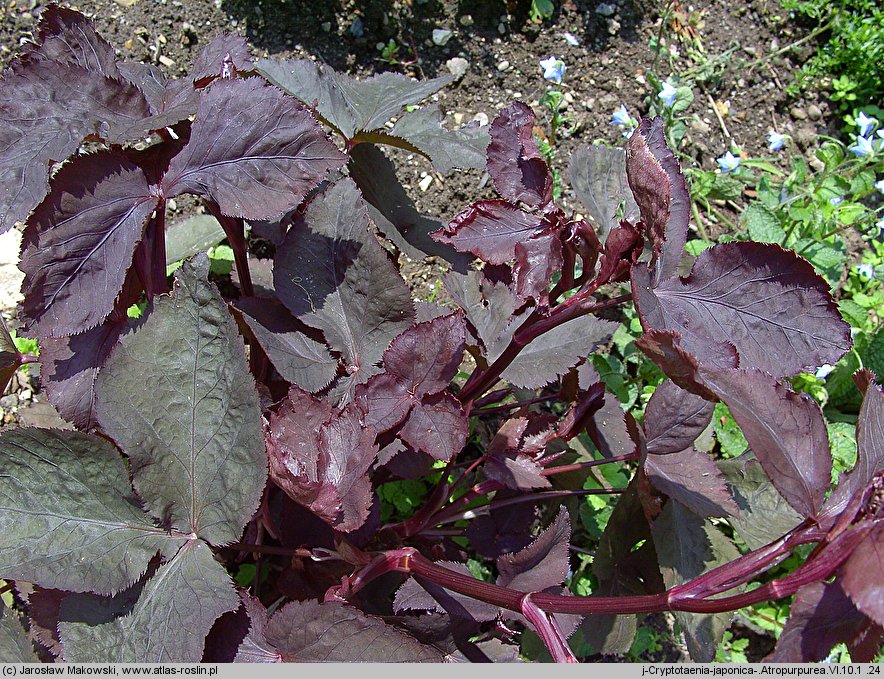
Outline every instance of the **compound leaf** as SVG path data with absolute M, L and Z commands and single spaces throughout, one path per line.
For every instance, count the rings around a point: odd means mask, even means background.
M 644 329 L 675 331 L 681 335 L 682 347 L 696 357 L 701 365 L 711 363 L 721 352 L 720 345 L 730 343 L 737 349 L 740 368 L 758 368 L 778 377 L 814 369 L 824 363 L 835 364 L 850 347 L 849 326 L 840 317 L 826 285 L 809 263 L 777 245 L 756 243 L 727 243 L 714 246 L 699 255 L 689 276 L 665 280 L 654 287 L 643 264 L 632 267 L 633 290 Z
M 260 406 L 254 382 L 248 370 L 241 338 L 216 288 L 207 282 L 208 258 L 202 255 L 179 268 L 172 296 L 157 298 L 143 325 L 123 338 L 97 379 L 98 417 L 104 431 L 128 453 L 135 486 L 150 510 L 183 532 L 194 533 L 215 545 L 235 541 L 256 508 L 266 480 L 266 459 L 262 442 Z
M 125 464 L 116 449 L 104 439 L 73 431 L 34 429 L 18 429 L 0 434 L 0 457 L 3 471 L 0 480 L 0 569 L 6 578 L 37 583 L 44 587 L 105 593 L 117 592 L 139 578 L 157 551 L 172 552 L 183 540 L 171 536 L 141 511 L 131 489 Z
M 172 161 L 163 180 L 164 193 L 169 197 L 189 192 L 215 201 L 224 215 L 260 220 L 277 217 L 299 205 L 307 194 L 332 170 L 342 167 L 347 159 L 331 142 L 307 109 L 257 78 L 216 81 L 202 94 L 188 144 Z
M 130 267 L 135 248 L 141 238 L 144 225 L 157 206 L 158 198 L 152 195 L 147 179 L 141 170 L 119 152 L 107 151 L 77 159 L 63 167 L 53 179 L 51 192 L 30 218 L 24 235 L 21 268 L 25 273 L 23 316 L 29 329 L 40 337 L 76 334 L 96 326 L 110 313 Z
M 798 394 L 766 373 L 755 370 L 731 370 L 714 372 L 701 371 L 704 382 L 727 406 L 770 480 L 791 506 L 805 517 L 815 517 L 818 513 L 831 481 L 832 460 L 826 427 L 819 405 L 805 394 Z
M 131 612 L 108 623 L 92 625 L 82 622 L 60 622 L 59 628 L 64 649 L 64 658 L 67 662 L 194 663 L 201 661 L 206 637 L 216 619 L 240 605 L 230 577 L 215 559 L 209 547 L 200 540 L 189 540 L 171 561 L 161 566 L 155 575 L 149 579 Z

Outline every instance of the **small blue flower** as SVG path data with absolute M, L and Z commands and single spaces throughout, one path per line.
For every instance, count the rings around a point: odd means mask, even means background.
M 857 272 L 866 278 L 870 279 L 874 278 L 874 268 L 869 264 L 865 263 L 863 264 L 857 265 Z
M 575 46 L 579 46 L 579 42 L 578 38 L 569 32 L 563 32 L 563 36 L 568 45 Z
M 720 168 L 723 173 L 729 173 L 734 171 L 740 166 L 741 160 L 739 157 L 735 157 L 729 150 L 721 157 L 716 160 Z
M 561 84 L 563 76 L 566 70 L 566 66 L 564 62 L 554 56 L 551 56 L 547 59 L 539 62 L 540 66 L 544 70 L 543 77 L 548 80 Z
M 860 135 L 864 137 L 873 129 L 878 122 L 877 119 L 866 116 L 864 112 L 860 112 L 859 116 L 854 119 L 857 126 L 859 127 Z
M 675 102 L 677 95 L 677 91 L 675 87 L 667 81 L 663 83 L 661 90 L 658 94 L 658 98 L 662 100 L 667 107 L 672 107 Z
M 840 204 L 844 201 L 844 197 L 842 196 L 837 196 L 829 199 L 829 203 L 834 206 L 836 206 Z
M 855 139 L 855 143 L 847 149 L 859 157 L 872 156 L 875 152 L 872 144 L 872 140 L 863 136 L 857 136 Z
M 878 192 L 882 194 L 884 194 L 884 179 L 877 181 L 874 185 Z
M 824 379 L 834 370 L 834 366 L 829 364 L 824 364 L 818 368 L 815 373 L 815 377 L 819 379 Z
M 768 149 L 772 152 L 780 151 L 783 147 L 787 137 L 775 130 L 772 130 L 767 136 L 767 140 L 769 143 Z
M 624 104 L 621 104 L 619 108 L 615 110 L 612 115 L 612 119 L 609 124 L 619 125 L 624 127 L 631 128 L 635 126 L 635 121 L 633 120 Z

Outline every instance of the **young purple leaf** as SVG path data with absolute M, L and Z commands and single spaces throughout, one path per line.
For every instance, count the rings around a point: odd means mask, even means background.
M 684 250 L 690 218 L 690 198 L 684 177 L 674 154 L 666 145 L 663 122 L 660 118 L 642 119 L 636 131 L 626 143 L 626 170 L 631 190 L 640 209 L 641 217 L 653 249 L 652 262 L 656 284 L 676 275 Z
M 5 392 L 6 388 L 16 371 L 22 363 L 22 355 L 18 350 L 7 328 L 4 320 L 0 317 L 0 393 Z
M 446 392 L 425 396 L 413 406 L 399 433 L 401 439 L 417 450 L 424 452 L 439 460 L 449 460 L 463 449 L 469 432 L 469 422 L 458 399 Z
M 819 406 L 807 394 L 798 394 L 769 375 L 757 370 L 740 370 L 700 372 L 703 383 L 726 404 L 772 483 L 793 508 L 807 518 L 817 516 L 831 481 L 832 460 L 825 423 Z
M 533 111 L 524 103 L 515 102 L 500 112 L 490 126 L 491 141 L 487 150 L 488 161 L 487 169 L 499 194 L 511 203 L 521 202 L 530 207 L 543 207 L 552 200 L 552 175 L 533 138 L 533 130 L 535 119 Z
M 564 261 L 561 240 L 557 228 L 543 233 L 536 235 L 525 241 L 517 243 L 515 247 L 515 263 L 513 270 L 516 297 L 521 300 L 534 302 L 537 307 L 549 308 L 548 291 L 553 274 L 561 272 Z
M 596 279 L 596 285 L 600 286 L 607 283 L 626 280 L 630 270 L 641 255 L 644 245 L 644 238 L 641 230 L 635 226 L 624 221 L 610 231 L 605 242 L 604 250 L 600 258 L 599 269 Z
M 206 45 L 195 58 L 191 71 L 190 78 L 194 83 L 209 78 L 221 77 L 226 63 L 232 63 L 238 71 L 251 71 L 256 67 L 246 39 L 239 35 L 223 34 L 217 36 Z
M 681 334 L 681 346 L 696 357 L 700 365 L 721 364 L 726 353 L 722 346 L 730 343 L 737 349 L 740 368 L 758 368 L 778 377 L 796 374 L 826 363 L 834 364 L 850 347 L 849 325 L 841 319 L 826 283 L 809 263 L 777 245 L 748 242 L 719 244 L 701 253 L 687 278 L 669 278 L 655 287 L 645 265 L 635 265 L 632 272 L 633 295 L 645 330 L 671 330 Z
M 541 429 L 545 422 L 544 418 L 535 417 L 533 421 L 527 417 L 514 417 L 504 423 L 490 443 L 486 454 L 487 458 L 484 468 L 486 476 L 508 488 L 516 490 L 551 487 L 548 478 L 542 474 L 542 468 L 531 456 L 543 449 L 545 442 L 542 438 L 538 445 L 528 445 L 527 432 Z M 554 436 L 554 430 L 548 430 L 547 438 Z
M 40 337 L 56 337 L 80 333 L 96 326 L 109 315 L 125 279 L 145 224 L 159 202 L 142 170 L 117 151 L 107 151 L 80 158 L 64 166 L 53 179 L 51 193 L 29 219 L 24 238 L 21 268 L 25 273 L 23 317 L 29 330 Z
M 777 663 L 803 663 L 818 662 L 826 658 L 835 644 L 846 643 L 850 649 L 853 662 L 871 662 L 876 653 L 862 657 L 861 648 L 867 637 L 871 636 L 873 646 L 877 646 L 874 639 L 880 640 L 883 630 L 875 625 L 855 607 L 837 580 L 831 583 L 818 582 L 807 585 L 798 591 L 792 604 L 789 618 L 786 622 L 773 653 L 766 657 L 765 661 Z
M 691 446 L 695 440 L 710 423 L 714 406 L 710 401 L 682 389 L 673 382 L 668 380 L 658 386 L 652 395 L 647 405 L 643 422 L 647 449 L 650 454 L 659 455 L 680 452 Z
M 270 219 L 298 206 L 307 194 L 331 171 L 342 167 L 348 159 L 330 141 L 310 113 L 300 104 L 256 77 L 243 80 L 218 80 L 202 94 L 189 141 L 182 152 L 174 158 L 163 181 L 163 193 L 169 198 L 185 193 L 194 193 L 217 203 L 223 214 L 250 219 Z

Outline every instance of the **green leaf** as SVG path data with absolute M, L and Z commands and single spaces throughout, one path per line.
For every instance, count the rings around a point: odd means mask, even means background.
M 786 233 L 782 228 L 776 215 L 768 208 L 758 203 L 753 203 L 741 214 L 741 220 L 746 226 L 750 239 L 754 241 L 772 243 L 783 243 Z
M 159 551 L 170 554 L 184 541 L 157 527 L 139 508 L 139 502 L 133 495 L 124 461 L 112 444 L 95 436 L 64 430 L 19 429 L 0 434 L 0 572 L 6 578 L 36 583 L 44 587 L 76 591 L 117 592 L 136 580 L 144 573 L 151 558 Z
M 719 402 L 715 406 L 712 423 L 723 457 L 735 457 L 747 450 L 748 444 L 740 429 L 724 403 Z
M 200 540 L 190 540 L 169 563 L 163 565 L 147 583 L 130 613 L 105 624 L 91 625 L 86 622 L 73 622 L 74 612 L 64 611 L 59 628 L 64 649 L 64 659 L 68 662 L 89 662 L 192 663 L 201 661 L 206 637 L 216 619 L 240 604 L 230 578 L 222 566 L 215 560 L 209 547 Z
M 868 311 L 862 307 L 851 299 L 843 299 L 838 301 L 838 305 L 839 311 L 843 318 L 854 328 L 865 329 L 868 319 Z
M 842 422 L 827 422 L 829 441 L 833 459 L 833 468 L 832 472 L 833 482 L 837 481 L 839 473 L 847 471 L 855 465 L 857 457 L 857 449 L 855 431 L 855 426 L 851 424 Z
M 846 262 L 846 257 L 844 253 L 844 244 L 840 242 L 834 245 L 817 241 L 812 241 L 808 239 L 801 239 L 793 245 L 796 251 L 813 264 L 814 267 L 827 281 L 833 287 L 838 284 Z
M 742 194 L 743 186 L 742 182 L 730 175 L 717 173 L 713 175 L 713 181 L 708 193 L 708 198 L 720 200 L 738 200 Z
M 740 554 L 734 545 L 708 521 L 694 513 L 676 500 L 670 500 L 651 527 L 662 575 L 667 588 L 684 583 L 718 566 L 738 558 Z M 695 662 L 712 662 L 716 649 L 733 616 L 732 612 L 712 615 L 675 612 L 676 617 L 682 627 L 691 657 Z
M 208 259 L 202 254 L 178 269 L 173 295 L 157 298 L 144 323 L 123 339 L 97 378 L 98 417 L 105 432 L 119 443 L 130 459 L 135 487 L 151 511 L 185 533 L 194 533 L 214 544 L 225 544 L 236 540 L 258 505 L 267 473 L 258 396 L 246 362 L 242 340 L 217 290 L 207 282 Z
M 871 338 L 861 354 L 863 364 L 869 369 L 874 371 L 879 378 L 884 377 L 884 326 L 881 326 Z
M 0 661 L 7 663 L 36 663 L 40 662 L 31 643 L 28 639 L 24 629 L 18 620 L 16 614 L 4 605 L 0 603 Z
M 686 251 L 693 256 L 697 256 L 702 252 L 710 248 L 715 244 L 715 242 L 699 239 L 688 240 L 685 246 Z

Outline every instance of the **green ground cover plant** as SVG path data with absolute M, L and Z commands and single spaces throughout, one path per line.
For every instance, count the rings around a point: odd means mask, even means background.
M 672 613 L 693 660 L 737 659 L 744 646 L 725 634 L 736 610 L 779 622 L 783 598 L 794 597 L 771 661 L 820 661 L 841 643 L 854 661 L 874 659 L 884 630 L 879 553 L 884 536 L 884 394 L 873 371 L 861 365 L 847 375 L 859 396 L 854 420 L 833 430 L 817 399 L 793 388 L 857 350 L 845 314 L 818 263 L 798 254 L 805 232 L 783 226 L 784 238 L 700 243 L 689 238 L 692 198 L 662 117 L 626 118 L 624 147 L 587 146 L 572 158 L 568 174 L 588 216 L 578 216 L 557 204 L 552 172 L 534 138 L 535 114 L 519 101 L 502 109 L 489 127 L 443 128 L 439 109 L 425 102 L 451 79 L 417 81 L 390 72 L 360 81 L 308 60 L 255 60 L 241 38 L 220 37 L 204 48 L 187 77 L 169 81 L 151 66 L 122 62 L 82 15 L 54 4 L 43 14 L 38 33 L 3 78 L 2 228 L 24 220 L 22 334 L 39 342 L 38 359 L 2 335 L 2 374 L 37 359 L 48 397 L 73 430 L 26 428 L 0 432 L 0 572 L 12 601 L 0 619 L 3 660 L 88 662 L 505 661 L 522 657 L 572 663 L 619 651 L 635 658 L 661 649 L 660 633 L 639 622 L 646 613 Z M 446 224 L 419 214 L 401 187 L 384 146 L 422 155 L 442 174 L 461 167 L 486 170 L 498 197 L 472 202 Z M 397 252 L 449 261 L 444 283 L 450 304 L 416 303 L 398 269 Z M 185 193 L 202 200 L 213 219 L 166 224 L 166 202 Z M 857 309 L 878 290 L 855 276 L 852 297 Z M 255 258 L 249 234 L 259 235 L 272 260 Z M 660 102 L 674 107 L 679 88 L 661 84 Z M 714 454 L 714 436 L 730 435 L 730 454 Z M 868 188 L 862 180 L 850 192 L 860 206 Z M 727 173 L 750 167 L 730 154 Z

